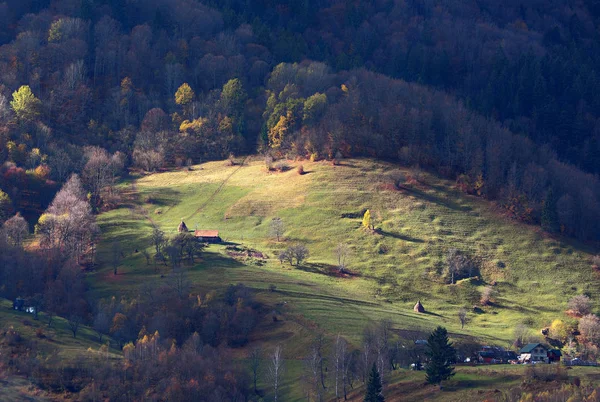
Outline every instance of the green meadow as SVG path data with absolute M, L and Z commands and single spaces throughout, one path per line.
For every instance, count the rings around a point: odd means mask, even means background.
M 224 244 L 209 246 L 197 263 L 186 267 L 195 292 L 221 291 L 230 284 L 242 283 L 254 290 L 257 298 L 271 308 L 282 319 L 273 323 L 270 317 L 260 324 L 251 344 L 268 347 L 282 343 L 287 359 L 302 359 L 314 331 L 320 330 L 331 336 L 341 334 L 358 347 L 364 327 L 375 320 L 389 319 L 402 338 L 404 331 L 427 332 L 439 325 L 445 326 L 454 338 L 473 337 L 482 342 L 506 347 L 512 344 L 514 327 L 523 323 L 534 337 L 555 319 L 570 320 L 565 313 L 567 301 L 576 294 L 588 294 L 598 308 L 598 276 L 591 267 L 590 258 L 597 250 L 569 239 L 549 236 L 538 228 L 509 220 L 494 203 L 458 192 L 452 182 L 424 173 L 418 183 L 399 190 L 390 185 L 389 175 L 396 170 L 408 172 L 404 167 L 370 159 L 349 159 L 336 166 L 323 162 L 289 162 L 290 169 L 282 173 L 268 171 L 259 158 L 231 167 L 222 161 L 205 163 L 188 169 L 132 177 L 118 186 L 124 199 L 122 207 L 99 215 L 101 237 L 98 247 L 99 268 L 87 277 L 94 297 L 135 296 L 138 288 L 151 281 L 161 281 L 171 268 L 152 262 L 148 264 L 141 251 L 154 252 L 150 240 L 153 224 L 173 237 L 182 218 L 190 229 L 217 229 L 225 243 L 251 248 L 264 254 L 265 259 L 232 257 Z M 440 278 L 449 248 L 456 248 L 481 261 L 479 277 L 448 285 Z M 300 266 L 280 264 L 277 253 L 294 243 L 302 243 L 310 250 L 310 257 Z M 351 250 L 346 276 L 337 274 L 335 248 L 340 243 L 347 243 Z M 269 224 L 275 216 L 285 223 L 285 237 L 279 242 L 269 235 Z M 111 247 L 117 241 L 125 254 L 116 276 L 112 274 Z M 482 289 L 493 283 L 492 305 L 477 308 Z M 363 229 L 361 212 L 371 209 L 378 232 Z M 468 309 L 468 323 L 462 330 L 457 313 L 463 307 Z M 421 300 L 426 310 L 424 315 L 412 311 L 417 300 Z M 300 175 L 296 169 L 301 163 L 306 174 Z

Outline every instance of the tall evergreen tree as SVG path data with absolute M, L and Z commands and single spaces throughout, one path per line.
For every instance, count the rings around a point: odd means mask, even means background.
M 364 400 L 364 402 L 384 402 L 385 400 L 384 396 L 381 394 L 382 388 L 381 379 L 376 367 L 375 363 L 374 363 L 371 370 L 367 384 L 367 388 Z
M 544 201 L 541 218 L 541 224 L 543 229 L 549 232 L 557 232 L 559 229 L 559 221 L 557 209 L 557 201 L 552 188 L 550 188 L 547 193 Z
M 456 352 L 449 340 L 447 334 L 447 330 L 439 325 L 431 334 L 428 339 L 426 354 L 429 359 L 429 361 L 426 367 L 426 375 L 427 381 L 431 384 L 438 384 L 454 375 L 454 367 L 451 365 L 455 362 Z

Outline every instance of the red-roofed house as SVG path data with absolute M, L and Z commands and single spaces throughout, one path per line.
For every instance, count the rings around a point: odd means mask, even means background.
M 210 243 L 219 243 L 222 241 L 217 230 L 195 230 L 194 235 L 199 241 Z

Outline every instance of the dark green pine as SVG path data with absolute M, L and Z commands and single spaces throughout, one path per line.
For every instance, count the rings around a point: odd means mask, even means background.
M 373 363 L 372 369 L 369 375 L 367 386 L 364 402 L 383 402 L 386 400 L 381 393 L 382 389 L 381 379 L 376 367 Z
M 438 327 L 429 337 L 427 347 L 426 354 L 429 359 L 429 361 L 426 367 L 426 374 L 427 382 L 431 384 L 438 384 L 454 375 L 454 367 L 451 365 L 455 362 L 456 353 L 455 349 L 449 341 L 446 329 L 442 327 Z

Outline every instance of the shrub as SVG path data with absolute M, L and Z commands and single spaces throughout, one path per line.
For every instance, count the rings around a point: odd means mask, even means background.
M 568 305 L 568 309 L 582 316 L 587 315 L 591 313 L 591 301 L 588 296 L 582 295 L 577 295 L 569 300 Z
M 592 257 L 592 265 L 595 269 L 599 269 L 600 267 L 600 255 L 596 255 Z
M 486 286 L 482 292 L 480 301 L 481 305 L 487 305 L 491 303 L 492 295 L 493 297 L 493 288 L 490 286 Z
M 20 333 L 14 329 L 15 328 L 11 326 L 5 333 L 4 335 L 6 341 L 9 346 L 15 346 L 21 342 L 22 340 Z
M 396 190 L 400 190 L 403 186 L 406 183 L 407 179 L 406 175 L 401 170 L 397 169 L 388 173 L 388 178 L 393 186 Z
M 40 338 L 41 339 L 45 338 L 46 336 L 42 328 L 40 327 L 36 329 L 35 333 L 36 337 Z
M 299 175 L 303 175 L 305 173 L 303 165 L 299 165 L 297 168 L 297 172 Z
M 568 381 L 568 374 L 565 368 L 560 365 L 531 365 L 526 368 L 525 374 L 525 381 L 530 383 L 535 382 Z
M 287 162 L 282 160 L 283 161 L 279 161 L 274 165 L 274 169 L 279 172 L 284 172 L 288 170 L 289 170 L 289 166 Z
M 276 290 L 276 285 L 272 284 L 270 284 L 269 287 L 268 286 L 270 292 L 275 292 Z
M 272 171 L 273 169 L 273 159 L 271 156 L 267 155 L 264 160 L 267 171 Z
M 236 164 L 235 157 L 233 153 L 230 153 L 226 162 L 226 166 L 235 166 Z

